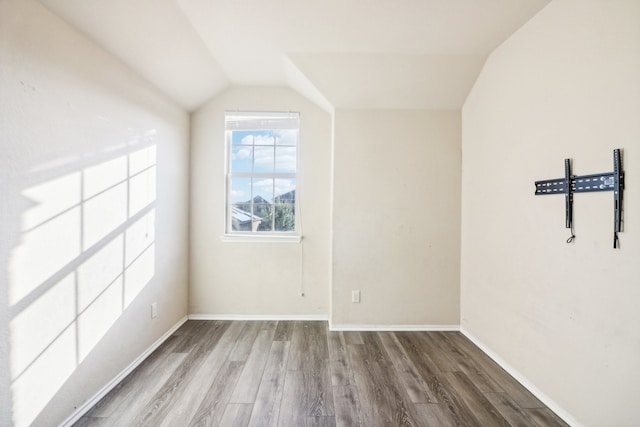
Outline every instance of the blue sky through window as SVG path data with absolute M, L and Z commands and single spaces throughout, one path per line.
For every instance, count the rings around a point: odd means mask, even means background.
M 231 174 L 264 174 L 264 176 L 244 177 L 233 177 L 231 181 L 231 203 L 245 203 L 259 196 L 269 203 L 273 203 L 276 197 L 287 193 L 295 189 L 296 182 L 295 178 L 275 178 L 272 174 L 290 174 L 296 172 L 297 152 L 297 130 L 244 130 L 231 132 L 232 145 L 231 150 Z

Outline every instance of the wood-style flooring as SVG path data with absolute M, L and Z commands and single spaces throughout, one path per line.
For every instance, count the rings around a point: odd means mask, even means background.
M 294 426 L 567 426 L 564 422 L 459 332 L 330 332 L 326 322 L 290 321 L 188 321 L 78 422 L 75 426 Z

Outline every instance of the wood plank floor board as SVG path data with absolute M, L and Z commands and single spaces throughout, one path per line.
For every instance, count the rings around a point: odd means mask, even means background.
M 454 333 L 450 335 L 451 340 L 461 347 L 467 354 L 484 372 L 489 377 L 498 383 L 504 392 L 508 393 L 517 403 L 520 408 L 543 408 L 546 406 L 541 402 L 530 392 L 516 380 L 512 377 L 501 367 L 474 344 L 470 340 L 459 333 Z
M 527 411 L 529 415 L 534 421 L 536 426 L 541 427 L 571 427 L 562 420 L 554 413 L 550 409 L 546 408 L 532 408 Z
M 150 426 L 155 427 L 159 426 L 177 401 L 179 397 L 190 382 L 195 376 L 199 368 L 229 326 L 230 322 L 214 322 L 207 324 L 206 328 L 202 331 L 201 344 L 203 341 L 205 345 L 201 345 L 195 344 L 179 366 L 155 395 L 133 421 L 133 424 L 137 426 Z
M 420 417 L 422 425 L 437 427 L 454 427 L 457 425 L 455 420 L 451 415 L 444 407 L 443 405 L 434 403 L 427 403 L 425 404 L 416 404 L 416 409 Z
M 285 427 L 328 426 L 437 426 L 488 427 L 501 426 L 566 427 L 565 423 L 470 341 L 458 332 L 375 332 L 329 331 L 326 322 L 302 321 L 188 321 L 76 423 L 76 427 L 147 426 L 162 427 L 185 426 L 281 426 Z
M 229 360 L 236 361 L 245 361 L 249 355 L 254 342 L 260 330 L 261 324 L 263 322 L 255 321 L 257 322 L 243 321 L 241 322 L 243 328 L 240 334 L 240 338 L 236 343 L 229 357 Z
M 148 374 L 129 383 L 130 387 L 125 390 L 117 390 L 116 393 L 122 398 L 115 398 L 110 402 L 118 402 L 113 407 L 108 417 L 104 418 L 105 421 L 100 424 L 100 426 L 119 426 L 131 424 L 141 410 L 143 410 L 154 397 L 164 386 L 168 380 L 182 365 L 188 354 L 183 353 L 173 353 L 161 358 L 161 363 L 153 365 L 153 374 Z M 92 416 L 92 411 L 87 415 Z
M 277 328 L 275 332 L 274 341 L 290 341 L 293 331 L 294 321 L 278 321 Z
M 430 390 L 434 393 L 439 404 L 448 411 L 449 417 L 454 420 L 456 425 L 465 426 L 471 426 L 476 425 L 476 421 L 468 412 L 465 406 L 457 394 L 452 392 L 452 388 L 433 361 L 430 358 L 423 348 L 423 344 L 416 334 L 403 332 L 396 334 L 400 343 L 424 380 L 428 385 Z
M 486 397 L 509 423 L 512 427 L 528 427 L 536 425 L 533 419 L 529 415 L 529 410 L 522 411 L 513 400 L 505 393 L 499 393 L 491 392 L 485 394 Z
M 218 323 L 214 325 L 205 321 L 194 321 L 194 325 L 190 327 L 186 326 L 191 322 L 186 322 L 183 326 L 186 331 L 181 331 L 182 327 L 174 334 L 177 338 L 176 343 L 175 352 L 184 353 L 190 352 L 194 347 L 198 345 L 201 340 L 203 335 L 207 333 L 212 327 L 218 327 Z
M 290 348 L 289 359 L 287 369 L 290 370 L 300 370 L 305 364 L 305 352 L 307 337 L 305 332 L 308 328 L 308 325 L 301 321 L 295 321 L 293 323 L 290 341 Z
M 278 322 L 261 322 L 261 326 L 255 339 L 249 354 L 246 360 L 240 377 L 233 391 L 231 398 L 231 403 L 253 403 L 259 388 L 269 353 L 272 345 L 273 339 Z
M 378 334 L 384 347 L 388 354 L 401 382 L 409 395 L 413 403 L 437 403 L 437 398 L 434 393 L 430 390 L 428 385 L 420 375 L 415 367 L 398 341 L 394 333 L 390 332 L 381 332 Z
M 249 422 L 253 406 L 252 404 L 239 404 L 229 403 L 226 407 L 225 411 L 220 422 L 219 427 L 246 427 Z
M 93 417 L 87 416 L 83 416 L 79 421 L 74 424 L 74 427 L 100 427 L 104 425 L 108 419 L 104 418 Z
M 396 332 L 395 334 L 400 344 L 416 368 L 418 369 L 425 380 L 435 376 L 441 372 L 437 365 L 432 360 L 428 353 L 429 349 L 424 344 L 416 333 L 408 332 Z
M 346 344 L 363 344 L 363 342 L 361 332 L 357 331 L 345 331 L 344 334 Z
M 150 380 L 150 376 L 158 377 L 155 373 L 159 370 L 166 372 L 162 367 L 166 362 L 167 357 L 176 344 L 176 337 L 172 336 L 167 339 L 161 346 L 148 357 L 132 372 L 128 375 L 113 389 L 92 408 L 89 415 L 93 417 L 108 417 L 116 411 L 124 401 L 127 401 L 132 393 L 136 393 L 138 389 L 145 389 L 144 384 Z M 157 380 L 157 378 L 152 378 L 151 380 Z
M 335 414 L 333 402 L 331 372 L 330 374 L 328 341 L 325 322 L 307 322 L 309 325 L 307 345 L 305 349 L 307 364 L 303 367 L 306 399 L 309 405 L 309 416 L 315 417 L 334 416 Z
M 195 415 L 208 390 L 211 388 L 212 380 L 217 377 L 239 337 L 239 335 L 242 330 L 242 324 L 236 322 L 232 322 L 223 334 L 215 346 L 213 347 L 193 378 L 187 385 L 184 390 L 178 398 L 172 410 L 168 412 L 166 416 L 159 427 L 171 427 L 188 425 L 190 421 Z
M 325 322 L 312 322 L 296 322 L 293 330 L 287 376 L 285 387 L 290 393 L 294 390 L 301 389 L 300 395 L 295 396 L 289 395 L 298 402 L 301 412 L 291 411 L 297 422 L 307 423 L 303 417 L 334 416 L 331 376 L 329 365 L 329 353 Z M 296 371 L 302 374 L 293 375 L 291 371 Z
M 331 381 L 333 386 L 342 386 L 354 384 L 353 372 L 350 366 L 344 335 L 342 332 L 332 331 L 327 331 L 329 355 L 329 360 L 331 372 Z
M 321 416 L 319 417 L 308 417 L 306 426 L 310 427 L 336 427 L 335 417 L 331 416 Z
M 450 385 L 450 392 L 457 394 L 460 398 L 461 403 L 467 408 L 467 413 L 477 420 L 477 425 L 482 426 L 496 426 L 509 427 L 509 423 L 492 404 L 483 393 L 479 391 L 467 377 L 463 372 L 448 372 L 442 374 L 447 380 Z
M 454 387 L 448 382 L 446 377 L 443 377 L 444 374 L 439 374 L 439 376 L 434 376 L 430 383 L 434 389 L 438 397 L 438 401 L 442 408 L 446 410 L 448 418 L 454 420 L 455 425 L 469 427 L 475 426 L 484 427 L 476 421 L 475 417 L 469 411 L 458 394 L 453 389 Z
M 286 368 L 288 357 L 290 343 L 287 341 L 273 341 L 255 402 L 249 423 L 250 426 L 277 426 L 278 422 L 280 406 L 282 399 L 286 374 Z
M 189 335 L 192 334 L 195 328 L 201 326 L 206 325 L 207 321 L 203 320 L 189 320 L 181 325 L 175 332 L 174 330 L 173 336 Z
M 279 426 L 303 426 L 307 424 L 308 410 L 304 397 L 304 390 L 305 384 L 303 371 L 299 370 L 288 370 L 286 373 L 284 389 L 283 390 L 283 397 L 279 413 Z
M 432 334 L 425 332 L 416 333 L 417 338 L 423 343 L 422 348 L 429 356 L 441 373 L 442 372 L 453 372 L 458 370 L 458 366 L 454 357 L 454 353 L 449 350 L 448 346 Z
M 417 421 L 417 415 L 408 395 L 402 388 L 397 379 L 391 363 L 387 360 L 375 333 L 362 333 L 364 345 L 349 345 L 349 353 L 353 363 L 357 389 L 360 396 L 361 408 L 364 419 L 364 426 L 381 426 L 385 425 L 402 426 L 412 426 L 419 425 Z
M 436 332 L 434 334 L 447 349 L 450 355 L 456 362 L 458 370 L 464 372 L 477 388 L 484 392 L 502 392 L 504 391 L 500 385 L 500 383 L 487 374 L 483 368 L 478 363 L 472 354 L 468 354 L 461 346 L 454 344 L 456 338 L 462 335 L 458 333 L 452 333 Z
M 333 391 L 335 414 L 336 425 L 340 427 L 364 426 L 364 421 L 361 412 L 357 389 L 355 385 L 339 386 L 333 387 Z
M 288 370 L 301 370 L 325 360 L 329 360 L 329 351 L 328 347 L 326 326 L 325 322 L 315 321 L 307 322 L 295 322 L 291 339 L 291 343 L 290 358 L 288 366 Z
M 217 426 L 222 418 L 228 402 L 231 396 L 231 390 L 230 385 L 234 384 L 237 382 L 243 368 L 244 362 L 234 361 L 227 361 L 220 371 L 218 375 L 202 400 L 194 416 L 189 424 L 189 427 L 208 427 Z

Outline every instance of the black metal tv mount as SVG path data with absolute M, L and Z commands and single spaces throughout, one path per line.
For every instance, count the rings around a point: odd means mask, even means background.
M 618 232 L 622 232 L 623 214 L 623 206 L 624 172 L 622 167 L 621 150 L 616 148 L 613 152 L 614 168 L 613 172 L 576 176 L 571 174 L 571 159 L 565 159 L 565 177 L 556 179 L 537 181 L 535 183 L 536 188 L 535 195 L 565 194 L 565 205 L 566 227 L 571 229 L 572 234 L 566 243 L 571 243 L 574 239 L 572 219 L 573 219 L 573 193 L 610 191 L 614 191 L 614 231 L 613 248 L 619 248 Z

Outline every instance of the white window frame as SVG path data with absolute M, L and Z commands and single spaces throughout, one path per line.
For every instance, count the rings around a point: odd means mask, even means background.
M 300 122 L 299 113 L 289 112 L 278 112 L 226 111 L 225 116 L 225 219 L 223 241 L 232 242 L 263 242 L 296 243 L 301 241 L 302 237 L 301 229 L 300 200 L 300 181 L 299 177 L 301 152 L 300 147 Z M 294 204 L 295 214 L 295 228 L 291 231 L 247 231 L 233 230 L 232 221 L 232 213 L 233 203 L 231 197 L 232 178 L 269 179 L 274 179 L 274 188 L 276 179 L 295 179 L 295 200 Z M 282 120 L 295 121 L 297 126 L 296 155 L 296 171 L 291 173 L 261 172 L 232 172 L 233 139 L 231 134 L 235 131 L 246 130 L 262 130 L 269 131 L 278 130 L 277 124 L 272 123 Z M 241 128 L 229 129 L 229 120 L 244 116 L 254 118 L 264 124 L 254 128 Z M 249 200 L 253 201 L 255 196 L 253 190 Z M 274 162 L 275 160 L 275 149 L 280 145 L 274 144 Z

